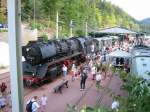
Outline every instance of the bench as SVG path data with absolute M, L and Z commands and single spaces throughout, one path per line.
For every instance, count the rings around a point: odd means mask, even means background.
M 54 92 L 57 93 L 58 92 L 62 93 L 62 87 L 63 89 L 65 85 L 67 89 L 68 87 L 68 80 L 65 80 L 63 81 L 54 88 Z

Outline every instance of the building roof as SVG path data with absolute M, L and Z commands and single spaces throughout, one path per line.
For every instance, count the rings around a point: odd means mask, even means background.
M 117 50 L 112 52 L 109 54 L 109 57 L 113 57 L 124 58 L 130 58 L 131 56 L 131 54 L 125 51 L 121 50 Z
M 138 33 L 132 30 L 126 29 L 128 28 L 118 27 L 110 27 L 112 28 L 107 28 L 97 31 L 94 32 L 97 33 L 108 33 L 111 34 L 109 33 L 114 34 L 134 34 Z

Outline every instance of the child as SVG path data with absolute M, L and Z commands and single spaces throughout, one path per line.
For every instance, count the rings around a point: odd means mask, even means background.
M 7 87 L 6 83 L 2 82 L 2 85 L 1 83 L 0 88 L 2 95 L 6 95 L 6 91 Z
M 71 69 L 72 73 L 72 81 L 74 81 L 76 76 L 75 77 L 76 74 L 76 70 L 77 72 L 76 68 L 77 69 L 74 63 L 73 64 Z
M 41 100 L 41 112 L 45 112 L 46 108 L 47 100 L 47 96 L 45 94 L 41 97 L 40 102 Z
M 1 94 L 0 97 L 0 110 L 2 110 L 2 112 L 6 112 L 6 100 Z
M 95 80 L 96 71 L 96 67 L 94 65 L 91 70 L 92 80 Z
M 96 75 L 96 85 L 98 92 L 100 88 L 100 83 L 102 79 L 102 78 L 101 74 L 100 69 L 98 69 Z

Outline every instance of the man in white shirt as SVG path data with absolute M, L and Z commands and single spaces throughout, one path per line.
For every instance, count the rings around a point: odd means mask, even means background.
M 116 110 L 117 111 L 119 107 L 119 102 L 115 100 L 114 100 L 111 106 L 112 111 L 113 110 Z
M 64 63 L 62 68 L 63 74 L 63 76 L 66 77 L 67 73 L 67 69 L 68 69 Z
M 34 98 L 26 103 L 29 104 L 31 100 L 32 104 L 32 109 L 31 107 L 32 112 L 38 112 L 38 111 L 40 107 L 37 101 L 38 96 L 37 98 L 37 96 L 34 96 Z

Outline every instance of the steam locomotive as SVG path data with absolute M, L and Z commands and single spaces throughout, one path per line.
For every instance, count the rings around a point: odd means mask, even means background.
M 84 62 L 86 54 L 90 53 L 90 47 L 92 43 L 92 39 L 91 38 L 77 37 L 67 39 L 51 40 L 47 41 L 49 42 L 45 42 L 43 38 L 40 37 L 37 41 L 30 41 L 27 45 L 22 47 L 22 55 L 24 56 L 25 60 L 23 63 L 23 76 L 24 84 L 28 86 L 32 86 L 30 85 L 35 84 L 37 85 L 47 80 L 52 80 L 56 78 L 57 76 L 61 74 L 61 68 L 63 64 L 67 64 L 65 65 L 70 66 L 73 61 L 82 62 Z
M 22 53 L 25 59 L 25 60 L 23 63 L 23 76 L 24 84 L 28 86 L 30 86 L 34 84 L 37 85 L 41 84 L 43 82 L 55 79 L 55 78 L 61 74 L 61 69 L 63 64 L 67 65 L 68 67 L 71 66 L 73 61 L 76 61 L 77 63 L 84 62 L 87 54 L 91 53 L 91 45 L 94 44 L 95 46 L 95 52 L 99 52 L 101 49 L 103 45 L 100 43 L 109 43 L 109 47 L 111 42 L 109 42 L 113 39 L 96 39 L 88 37 L 89 38 L 81 37 L 75 37 L 67 39 L 51 40 L 45 42 L 43 38 L 38 38 L 38 40 L 36 41 L 30 41 L 27 45 L 22 47 Z

